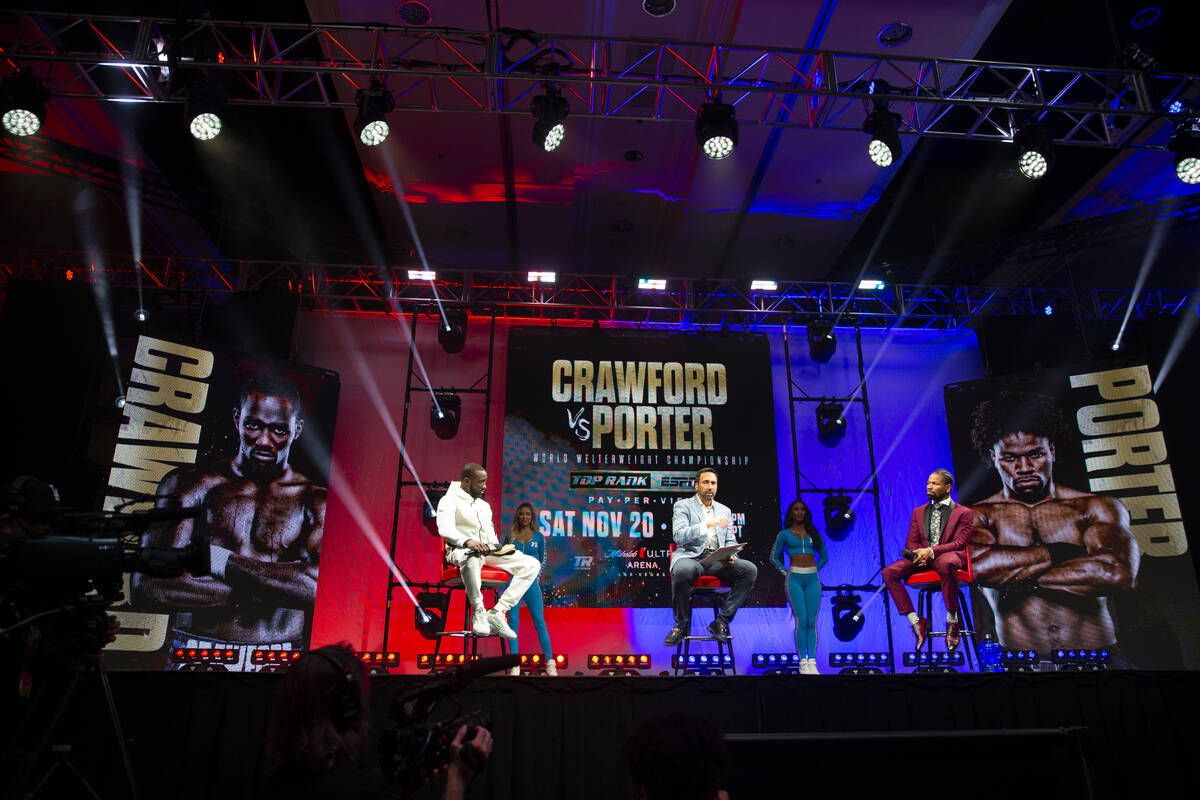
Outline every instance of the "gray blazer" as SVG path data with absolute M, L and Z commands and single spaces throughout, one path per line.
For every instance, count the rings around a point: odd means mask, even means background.
M 685 557 L 698 558 L 702 552 L 710 529 L 705 524 L 706 520 L 703 507 L 697 495 L 677 501 L 673 508 L 672 533 L 676 548 L 671 557 L 671 566 L 680 558 Z M 713 508 L 715 518 L 725 517 L 731 520 L 731 525 L 716 529 L 721 547 L 738 543 L 732 529 L 732 513 L 728 507 L 714 499 Z

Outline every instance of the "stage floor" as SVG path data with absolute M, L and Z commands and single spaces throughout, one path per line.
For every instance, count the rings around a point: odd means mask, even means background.
M 797 795 L 837 791 L 837 797 L 927 797 L 949 783 L 971 797 L 1087 797 L 1088 780 L 1096 798 L 1144 797 L 1159 789 L 1195 788 L 1196 718 L 1200 708 L 1200 672 L 1110 672 L 1090 673 L 684 677 L 486 677 L 454 693 L 441 710 L 447 715 L 480 709 L 491 719 L 496 743 L 489 767 L 473 783 L 469 796 L 479 798 L 622 798 L 634 796 L 618 751 L 638 722 L 660 713 L 683 712 L 711 718 L 729 738 L 738 765 L 730 788 L 734 800 L 793 786 Z M 255 798 L 263 768 L 262 746 L 277 673 L 111 673 L 112 690 L 130 747 L 143 798 Z M 73 745 L 71 759 L 105 797 L 127 796 L 111 723 L 95 676 L 87 676 L 52 740 Z M 372 681 L 372 729 L 386 728 L 393 697 L 429 683 L 428 676 L 379 676 Z M 60 770 L 43 796 L 82 796 Z M 10 697 L 3 719 L 21 719 Z M 937 767 L 943 759 L 955 765 L 945 778 Z M 922 764 L 921 780 L 913 780 L 912 764 Z M 1084 728 L 1080 735 L 1060 731 L 1065 728 Z M 15 725 L 6 724 L 9 735 L 19 735 Z

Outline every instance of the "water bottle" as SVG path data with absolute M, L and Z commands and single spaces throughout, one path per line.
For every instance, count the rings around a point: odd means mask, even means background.
M 988 673 L 1000 673 L 1005 671 L 1002 661 L 1003 650 L 999 642 L 990 633 L 984 635 L 982 642 L 978 646 L 977 652 L 980 663 L 981 672 Z

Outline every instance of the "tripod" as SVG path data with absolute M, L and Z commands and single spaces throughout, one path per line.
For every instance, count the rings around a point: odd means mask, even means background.
M 70 704 L 84 674 L 95 673 L 102 688 L 132 800 L 139 800 L 139 794 L 123 731 L 113 697 L 110 684 L 99 653 L 90 653 L 77 658 L 72 665 L 72 674 L 68 685 L 54 709 L 36 750 L 27 753 L 12 795 L 21 800 L 34 800 L 61 768 L 65 769 L 91 797 L 100 800 L 100 796 L 70 759 L 71 746 L 67 744 L 54 744 L 53 739 L 63 715 Z M 48 692 L 48 684 L 44 684 L 37 691 L 19 731 L 31 734 L 37 710 Z M 38 776 L 37 769 L 48 757 L 51 761 Z

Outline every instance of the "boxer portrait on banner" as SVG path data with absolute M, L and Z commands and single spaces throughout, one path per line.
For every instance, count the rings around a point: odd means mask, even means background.
M 929 633 L 929 619 L 918 618 L 904 582 L 916 572 L 933 570 L 940 576 L 947 617 L 946 645 L 949 651 L 955 650 L 961 642 L 961 625 L 959 615 L 957 571 L 965 567 L 966 551 L 974 535 L 974 514 L 970 508 L 956 503 L 949 497 L 955 481 L 951 472 L 939 468 L 928 477 L 926 491 L 929 502 L 914 509 L 905 546 L 906 557 L 884 568 L 883 579 L 899 613 L 909 618 L 916 642 L 915 650 L 921 650 Z

